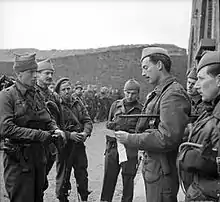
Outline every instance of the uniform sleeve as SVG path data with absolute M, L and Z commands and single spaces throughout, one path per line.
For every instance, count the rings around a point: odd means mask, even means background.
M 111 130 L 115 130 L 116 125 L 114 121 L 113 122 L 114 113 L 116 106 L 116 100 L 111 106 L 109 112 L 108 119 L 106 123 L 106 128 Z
M 185 128 L 189 120 L 189 116 L 191 108 L 190 103 L 188 99 L 184 93 L 180 91 L 170 89 L 161 99 L 160 108 L 160 121 L 157 129 L 147 129 L 144 133 L 133 135 L 129 135 L 128 140 L 128 145 L 139 148 L 141 150 L 151 151 L 156 152 L 164 152 L 171 151 L 178 148 L 179 144 L 181 143 Z
M 7 138 L 16 140 L 33 141 L 39 141 L 43 142 L 44 141 L 49 137 L 49 133 L 45 131 L 33 129 L 22 127 L 17 126 L 14 122 L 14 110 L 13 112 L 14 103 L 13 98 L 6 92 L 1 90 L 0 95 L 0 133 L 2 137 L 3 138 Z
M 93 128 L 92 120 L 91 119 L 86 108 L 83 103 L 79 100 L 79 102 L 81 110 L 82 117 L 80 117 L 80 121 L 83 125 L 84 129 L 83 132 L 84 132 L 89 136 L 90 136 Z

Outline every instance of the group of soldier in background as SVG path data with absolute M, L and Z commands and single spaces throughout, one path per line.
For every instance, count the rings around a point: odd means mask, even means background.
M 93 122 L 101 122 L 106 121 L 108 116 L 109 110 L 111 106 L 114 101 L 122 98 L 122 95 L 119 89 L 105 86 L 102 86 L 98 92 L 98 90 L 97 85 L 88 84 L 87 86 L 83 86 L 82 82 L 78 81 L 73 86 L 74 90 L 73 94 L 79 98 L 83 103 L 86 107 L 91 118 Z M 50 87 L 52 91 L 55 84 L 54 82 Z
M 177 202 L 177 195 L 180 185 L 185 194 L 185 202 L 198 201 L 220 202 L 220 145 L 219 141 L 220 133 L 220 108 L 220 52 L 216 51 L 206 52 L 196 66 L 187 76 L 187 90 L 171 75 L 172 60 L 167 50 L 159 47 L 148 47 L 142 50 L 141 61 L 141 72 L 148 82 L 156 88 L 148 94 L 143 105 L 139 102 L 140 84 L 136 79 L 130 79 L 125 82 L 123 98 L 117 93 L 111 95 L 105 86 L 98 93 L 95 86 L 89 86 L 85 91 L 80 81 L 73 84 L 68 77 L 61 78 L 52 86 L 54 69 L 49 59 L 38 63 L 35 58 L 35 54 L 16 57 L 13 68 L 16 75 L 16 79 L 11 87 L 10 78 L 2 77 L 5 81 L 0 94 L 0 133 L 3 140 L 4 158 L 4 175 L 5 187 L 11 202 L 42 202 L 44 193 L 48 186 L 47 175 L 56 161 L 56 195 L 60 202 L 67 202 L 71 187 L 70 178 L 73 167 L 77 188 L 78 200 L 88 201 L 88 197 L 91 192 L 88 188 L 88 161 L 84 142 L 91 136 L 94 122 L 107 120 L 106 127 L 110 132 L 106 134 L 106 144 L 103 182 L 100 201 L 107 202 L 112 201 L 118 175 L 121 168 L 123 185 L 122 202 L 129 202 L 133 201 L 134 181 L 139 164 L 139 151 L 143 152 L 142 172 L 145 184 L 146 198 L 147 202 Z M 118 148 L 122 143 L 126 149 L 127 159 L 121 160 Z

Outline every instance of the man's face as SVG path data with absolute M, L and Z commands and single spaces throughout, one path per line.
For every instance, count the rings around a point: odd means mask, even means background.
M 138 99 L 139 93 L 137 90 L 124 90 L 125 98 L 127 102 L 133 102 L 137 100 Z
M 78 95 L 82 95 L 82 88 L 76 88 L 75 91 L 76 94 Z
M 39 72 L 38 73 L 38 80 L 42 82 L 44 84 L 48 86 L 52 83 L 53 79 L 54 71 L 50 70 L 43 70 Z
M 197 80 L 196 79 L 188 78 L 187 81 L 187 91 L 188 95 L 193 96 L 198 94 L 197 90 L 194 88 L 194 86 Z
M 142 76 L 144 76 L 150 84 L 157 84 L 159 80 L 160 76 L 159 78 L 160 73 L 158 67 L 156 66 L 158 65 L 151 62 L 149 57 L 146 57 L 142 62 Z
M 70 83 L 71 82 L 63 82 L 60 86 L 60 95 L 63 99 L 68 100 L 71 98 L 73 92 L 72 87 Z
M 37 77 L 37 71 L 35 70 L 26 70 L 28 71 L 20 72 L 18 74 L 18 78 L 20 81 L 22 83 L 29 86 L 34 86 L 36 85 Z
M 207 66 L 203 68 L 198 72 L 198 78 L 197 82 L 196 82 L 194 87 L 196 88 L 198 92 L 201 96 L 203 101 L 205 101 L 209 102 L 213 100 L 217 97 L 219 90 L 219 89 L 217 85 L 219 81 L 218 80 L 218 79 L 211 76 L 207 74 L 207 72 L 208 66 Z

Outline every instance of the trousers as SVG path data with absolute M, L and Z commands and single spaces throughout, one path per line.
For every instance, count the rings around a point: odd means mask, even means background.
M 134 180 L 137 170 L 138 161 L 138 157 L 133 157 L 131 158 L 130 159 L 128 155 L 128 161 L 120 163 L 119 165 L 119 157 L 116 143 L 112 142 L 114 143 L 106 143 L 109 144 L 105 153 L 104 175 L 104 176 L 101 195 L 101 200 L 111 202 L 114 194 L 116 183 L 117 185 L 117 179 L 121 168 L 122 170 L 122 174 L 123 190 L 121 202 L 132 202 L 133 198 L 134 184 Z
M 4 152 L 3 158 L 4 160 L 4 175 L 5 187 L 9 197 L 10 202 L 26 202 L 24 201 L 33 202 L 43 202 L 43 195 L 45 181 L 46 171 L 46 157 L 44 153 L 43 147 L 39 145 L 33 145 L 28 148 L 26 148 L 21 152 L 12 153 L 8 152 Z
M 83 143 L 76 143 L 72 141 L 69 141 L 65 147 L 62 151 L 62 152 L 57 154 L 57 167 L 56 188 L 56 194 L 57 198 L 63 197 L 63 196 L 67 195 L 67 191 L 71 189 L 71 185 L 70 180 L 72 168 L 74 169 L 74 175 L 76 180 L 77 186 L 77 190 L 80 195 L 82 200 L 87 200 L 89 194 L 88 189 L 88 174 L 87 170 L 88 166 L 88 161 L 85 146 Z M 74 155 L 70 156 L 70 154 L 72 151 Z

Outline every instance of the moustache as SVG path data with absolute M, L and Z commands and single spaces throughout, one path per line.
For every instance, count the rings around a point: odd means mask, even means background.
M 52 78 L 48 78 L 45 80 L 49 81 L 52 81 Z

